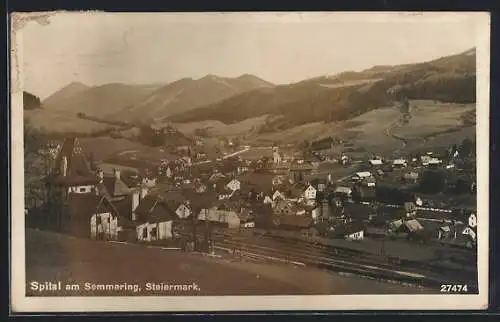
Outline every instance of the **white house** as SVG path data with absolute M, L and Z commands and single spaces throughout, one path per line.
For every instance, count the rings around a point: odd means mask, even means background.
M 356 172 L 355 177 L 358 180 L 360 180 L 368 178 L 372 176 L 371 172 L 367 171 L 363 171 L 361 172 Z
M 95 214 L 91 217 L 90 221 L 91 239 L 101 239 L 99 238 L 110 240 L 116 240 L 118 237 L 118 232 L 120 231 L 120 227 L 118 225 L 118 217 L 113 215 L 109 212 L 101 213 Z
M 308 187 L 304 190 L 303 194 L 306 199 L 308 200 L 312 200 L 316 199 L 316 195 L 317 191 L 312 185 L 308 185 Z
M 334 193 L 337 195 L 343 195 L 349 197 L 353 196 L 352 195 L 352 188 L 349 187 L 339 186 L 334 190 Z
M 395 167 L 406 167 L 407 165 L 407 161 L 404 159 L 400 159 L 402 158 L 393 160 L 392 165 Z
M 188 218 L 191 214 L 191 210 L 187 204 L 185 203 L 180 203 L 176 209 L 174 210 L 177 215 L 180 219 L 184 219 Z
M 462 232 L 463 235 L 469 235 L 473 241 L 476 241 L 476 234 L 472 228 L 470 227 L 466 227 Z
M 153 223 L 148 222 L 141 224 L 136 227 L 137 239 L 140 241 L 144 241 L 148 242 L 158 240 L 167 240 L 173 238 L 172 221 L 163 221 L 159 222 L 151 222 Z
M 382 160 L 378 159 L 371 159 L 370 161 L 369 159 L 369 164 L 372 166 L 376 166 L 381 165 L 383 164 Z
M 233 179 L 227 183 L 226 186 L 229 189 L 234 192 L 238 190 L 240 190 L 241 184 L 237 179 Z
M 268 195 L 267 194 L 264 198 L 263 203 L 266 204 L 273 204 L 273 199 Z
M 468 219 L 468 223 L 469 227 L 474 228 L 477 226 L 477 217 L 473 212 L 469 217 Z
M 139 206 L 135 209 L 137 220 L 141 223 L 136 226 L 137 241 L 141 241 L 150 242 L 150 241 L 170 239 L 173 237 L 173 233 L 172 226 L 173 222 L 177 217 L 167 205 L 156 197 L 154 196 L 148 195 L 140 200 Z
M 364 238 L 364 230 L 360 229 L 362 230 L 360 230 L 349 232 L 345 235 L 345 239 L 351 241 L 359 240 L 363 240 Z

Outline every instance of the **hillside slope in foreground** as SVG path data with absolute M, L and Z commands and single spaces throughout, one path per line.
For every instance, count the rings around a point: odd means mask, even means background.
M 277 295 L 350 294 L 373 294 L 430 292 L 423 289 L 379 282 L 360 278 L 346 277 L 311 268 L 303 268 L 274 264 L 254 263 L 206 257 L 169 250 L 127 244 L 96 242 L 48 232 L 26 230 L 26 288 L 28 296 L 67 295 L 87 296 L 106 295 L 115 296 L 124 295 Z M 142 287 L 140 292 L 89 291 L 81 290 L 77 292 L 51 292 L 41 293 L 32 291 L 30 285 L 31 281 L 59 281 L 81 285 L 88 283 L 103 284 L 136 283 Z M 147 282 L 190 284 L 195 283 L 200 289 L 187 292 L 161 291 L 147 291 L 145 286 Z

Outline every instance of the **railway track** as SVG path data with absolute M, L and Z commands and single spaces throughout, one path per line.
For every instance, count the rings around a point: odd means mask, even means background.
M 357 251 L 325 245 L 303 242 L 299 242 L 284 238 L 269 237 L 249 238 L 239 238 L 225 234 L 214 234 L 215 249 L 229 253 L 236 253 L 244 257 L 267 260 L 295 265 L 316 267 L 333 271 L 339 273 L 345 273 L 388 281 L 394 281 L 402 283 L 435 288 L 446 282 L 454 282 L 449 280 L 449 276 L 454 276 L 457 282 L 470 281 L 469 285 L 475 285 L 475 278 L 465 273 L 459 271 L 442 269 L 438 271 L 429 267 L 406 263 L 388 263 L 383 261 L 380 255 L 377 260 L 375 255 L 362 255 Z

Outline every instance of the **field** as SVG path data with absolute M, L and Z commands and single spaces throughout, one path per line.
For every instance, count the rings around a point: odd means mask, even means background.
M 117 139 L 109 137 L 94 137 L 90 138 L 85 138 L 79 139 L 86 153 L 93 153 L 95 160 L 104 160 L 113 156 L 119 153 L 122 153 L 128 151 L 139 152 L 137 151 L 152 149 L 136 141 L 133 141 L 125 139 Z
M 422 146 L 425 142 L 427 147 L 431 146 L 442 147 L 463 140 L 464 137 L 475 137 L 475 126 L 465 126 L 462 122 L 461 117 L 464 113 L 474 110 L 474 104 L 444 104 L 431 101 L 412 101 L 413 110 L 410 122 L 404 125 L 399 124 L 401 113 L 394 107 L 389 107 L 373 110 L 344 122 L 328 123 L 320 122 L 307 124 L 279 132 L 273 133 L 258 134 L 251 137 L 251 141 L 263 144 L 277 141 L 281 143 L 300 143 L 304 140 L 313 141 L 330 136 L 334 136 L 349 140 L 358 147 L 362 147 L 369 152 L 383 153 L 398 150 L 412 150 Z
M 394 131 L 394 134 L 400 135 L 408 138 L 417 137 L 422 137 L 449 130 L 458 128 L 463 126 L 463 123 L 461 119 L 462 114 L 475 109 L 474 104 L 466 104 L 462 105 L 454 104 L 444 104 L 422 101 L 418 101 L 416 102 L 412 102 L 412 116 L 410 121 L 407 125 L 400 127 Z
M 193 134 L 198 129 L 207 129 L 209 134 L 216 137 L 244 136 L 254 131 L 259 127 L 265 123 L 267 115 L 257 117 L 248 119 L 243 121 L 235 123 L 229 124 L 225 124 L 219 121 L 213 121 L 209 120 L 200 122 L 182 123 L 176 124 L 177 128 L 182 132 L 186 134 Z
M 34 128 L 42 132 L 61 133 L 77 133 L 88 134 L 105 130 L 111 128 L 111 126 L 106 124 L 79 118 L 75 115 L 64 111 L 40 109 L 33 110 L 25 110 L 24 113 L 25 118 L 30 124 Z
M 28 230 L 26 236 L 26 267 L 27 295 L 77 295 L 81 296 L 102 295 L 118 295 L 111 291 L 84 291 L 82 286 L 79 291 L 52 292 L 40 294 L 30 290 L 29 285 L 30 281 L 61 281 L 74 284 L 82 285 L 86 282 L 99 284 L 136 283 L 142 288 L 136 292 L 123 292 L 119 295 L 281 295 L 330 294 L 360 294 L 415 293 L 423 290 L 395 284 L 386 284 L 371 280 L 340 276 L 316 269 L 227 259 L 218 259 L 137 245 L 97 242 L 46 232 Z M 200 290 L 187 292 L 161 292 L 147 291 L 144 286 L 147 282 L 160 283 L 190 284 L 196 283 Z

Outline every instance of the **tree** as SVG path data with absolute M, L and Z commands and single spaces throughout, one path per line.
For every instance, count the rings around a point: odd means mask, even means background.
M 463 157 L 467 157 L 475 153 L 475 143 L 469 138 L 465 138 L 461 143 L 460 147 L 459 148 L 459 154 Z

